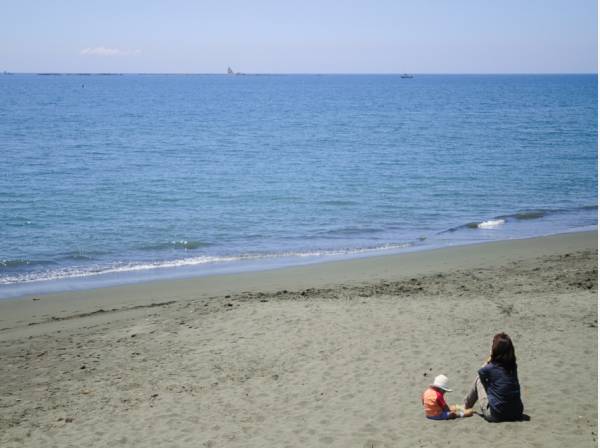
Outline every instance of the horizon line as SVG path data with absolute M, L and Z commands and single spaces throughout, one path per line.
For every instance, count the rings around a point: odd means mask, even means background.
M 238 72 L 233 74 L 229 74 L 225 72 L 103 72 L 67 71 L 63 72 L 57 71 L 25 71 L 21 72 L 4 70 L 0 75 L 167 75 L 210 76 L 220 75 L 229 76 L 253 76 L 260 75 L 264 76 L 275 75 L 312 75 L 316 76 L 339 75 L 349 75 L 356 76 L 367 75 L 372 76 L 417 75 L 424 76 L 447 75 L 534 75 L 598 75 L 598 72 L 491 72 Z

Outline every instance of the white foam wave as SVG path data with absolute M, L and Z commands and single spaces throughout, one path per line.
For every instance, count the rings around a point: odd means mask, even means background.
M 268 259 L 295 258 L 314 258 L 358 255 L 371 252 L 402 249 L 412 246 L 411 242 L 402 244 L 387 244 L 374 247 L 332 250 L 321 250 L 298 252 L 290 252 L 259 254 L 247 254 L 235 256 L 202 256 L 179 259 L 148 262 L 130 263 L 119 263 L 108 266 L 80 266 L 10 275 L 0 278 L 0 285 L 18 284 L 57 280 L 71 279 L 103 275 L 140 272 L 156 269 L 164 269 L 195 266 L 210 264 L 224 264 L 234 262 L 259 261 Z
M 237 261 L 243 260 L 243 257 L 216 257 L 202 256 L 192 258 L 142 263 L 124 263 L 101 267 L 70 267 L 40 272 L 35 272 L 12 276 L 7 276 L 0 279 L 0 284 L 4 284 L 25 283 L 73 278 L 77 278 L 109 274 L 114 274 L 132 272 L 137 272 L 163 268 L 170 268 L 199 265 L 211 263 Z M 249 256 L 245 259 L 252 259 Z
M 490 220 L 482 222 L 477 225 L 478 228 L 483 229 L 487 229 L 496 228 L 502 225 L 506 222 L 504 219 L 497 219 L 495 220 Z

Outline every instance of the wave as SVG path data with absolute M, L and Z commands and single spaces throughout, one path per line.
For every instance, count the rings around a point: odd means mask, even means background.
M 35 225 L 34 221 L 28 218 L 24 217 L 17 216 L 8 221 L 3 225 L 6 225 L 12 227 L 34 226 L 36 226 Z
M 542 218 L 546 216 L 546 212 L 542 211 L 532 211 L 530 212 L 524 212 L 513 215 L 514 218 L 518 220 L 525 220 L 538 219 Z
M 54 266 L 66 261 L 92 261 L 96 260 L 98 256 L 108 254 L 107 252 L 97 251 L 74 251 L 70 252 L 58 253 L 53 259 L 32 259 L 19 258 L 13 259 L 0 259 L 0 269 L 18 269 L 24 267 L 47 266 Z
M 0 269 L 5 268 L 18 268 L 28 266 L 35 266 L 54 265 L 56 262 L 49 260 L 39 260 L 17 259 L 4 259 L 0 261 Z
M 511 223 L 540 220 L 559 214 L 580 213 L 586 217 L 598 207 L 594 205 L 574 208 L 521 210 L 514 213 L 491 217 L 486 217 L 439 232 L 416 238 L 409 243 L 403 242 L 374 243 L 370 246 L 329 249 L 307 249 L 239 253 L 231 255 L 225 254 L 206 254 L 191 251 L 214 245 L 203 241 L 180 239 L 145 246 L 139 249 L 150 251 L 163 251 L 168 255 L 162 256 L 146 252 L 145 260 L 127 261 L 116 261 L 110 253 L 79 250 L 61 253 L 49 258 L 32 260 L 23 258 L 0 259 L 0 285 L 16 284 L 124 273 L 131 273 L 171 268 L 216 265 L 225 267 L 237 263 L 260 263 L 262 259 L 270 263 L 294 264 L 294 260 L 304 260 L 308 258 L 339 257 L 350 257 L 390 250 L 399 250 L 421 245 L 425 239 L 435 244 L 436 235 L 463 230 L 468 232 L 487 231 L 485 237 L 502 236 L 502 231 L 491 234 L 506 225 L 509 233 Z M 343 240 L 364 241 L 367 237 L 372 241 L 379 237 L 378 233 L 387 231 L 395 226 L 381 227 L 355 226 L 344 226 L 315 233 L 302 239 L 341 241 Z M 475 239 L 480 238 L 482 234 L 473 234 Z M 257 234 L 251 237 L 262 236 Z
M 325 236 L 332 237 L 341 236 L 339 237 L 349 236 L 379 233 L 385 230 L 381 228 L 367 227 L 344 227 L 335 229 L 333 229 L 315 233 L 319 236 Z
M 173 241 L 143 246 L 140 249 L 142 250 L 151 251 L 164 250 L 175 249 L 192 250 L 212 246 L 212 244 L 207 242 L 191 240 L 173 240 Z
M 478 224 L 477 227 L 481 229 L 487 229 L 496 228 L 506 223 L 507 222 L 503 219 L 494 219 L 492 220 L 484 221 Z
M 285 258 L 313 258 L 357 255 L 373 252 L 404 249 L 412 246 L 416 243 L 390 243 L 382 245 L 360 248 L 330 249 L 307 251 L 293 251 L 277 253 L 260 253 L 225 256 L 201 256 L 170 260 L 139 262 L 119 262 L 106 266 L 83 266 L 71 267 L 9 275 L 0 278 L 0 285 L 18 284 L 89 277 L 102 275 L 140 272 L 158 269 L 165 269 L 181 267 L 188 267 L 212 264 L 222 264 L 235 262 L 259 261 L 268 259 L 275 260 Z
M 439 233 L 439 234 L 455 232 L 459 230 L 470 229 L 490 229 L 497 228 L 506 223 L 517 221 L 525 221 L 542 219 L 552 215 L 570 213 L 575 213 L 585 211 L 592 211 L 598 209 L 597 205 L 591 205 L 589 206 L 585 206 L 570 208 L 544 209 L 540 209 L 521 211 L 511 214 L 502 215 L 480 221 L 471 222 L 447 229 Z
M 61 261 L 65 260 L 72 261 L 91 261 L 95 260 L 104 255 L 109 255 L 109 252 L 97 250 L 78 250 L 74 251 L 70 251 L 62 253 L 59 253 L 57 258 Z

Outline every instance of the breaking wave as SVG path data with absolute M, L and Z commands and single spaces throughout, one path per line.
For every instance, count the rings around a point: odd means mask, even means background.
M 335 249 L 273 253 L 260 253 L 231 256 L 201 256 L 170 260 L 139 262 L 117 262 L 103 266 L 87 266 L 67 267 L 7 275 L 0 278 L 0 285 L 5 285 L 77 278 L 111 274 L 142 272 L 152 270 L 207 265 L 214 265 L 235 262 L 241 262 L 288 258 L 297 258 L 301 259 L 310 258 L 355 256 L 368 253 L 403 249 L 413 246 L 415 243 L 391 243 L 382 245 L 353 249 Z
M 439 233 L 441 234 L 451 232 L 455 232 L 459 230 L 470 229 L 494 229 L 511 222 L 525 221 L 541 219 L 560 214 L 575 213 L 584 211 L 597 210 L 597 206 L 582 206 L 584 207 L 556 209 L 544 209 L 521 211 L 512 214 L 502 215 L 480 221 L 475 221 L 450 228 Z

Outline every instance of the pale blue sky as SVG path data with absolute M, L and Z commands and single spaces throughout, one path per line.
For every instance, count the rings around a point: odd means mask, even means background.
M 294 2 L 259 0 L 184 1 L 124 0 L 85 1 L 0 0 L 0 71 L 29 72 L 49 71 L 78 72 L 223 73 L 230 64 L 235 70 L 251 73 L 574 73 L 597 71 L 597 0 L 434 0 L 358 1 L 306 0 Z

